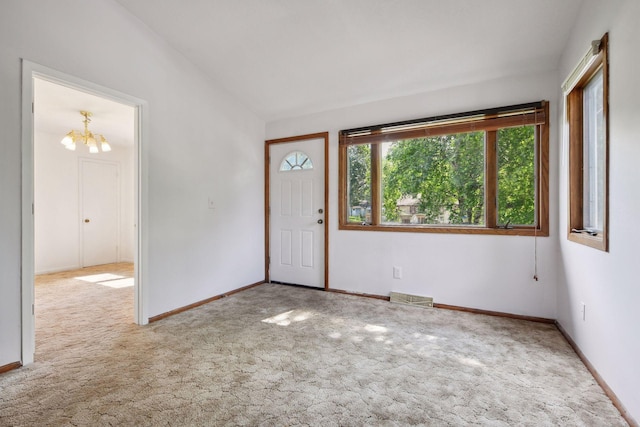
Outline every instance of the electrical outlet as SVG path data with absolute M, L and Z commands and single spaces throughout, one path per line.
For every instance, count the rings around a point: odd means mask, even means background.
M 396 279 L 401 279 L 402 277 L 402 268 L 400 267 L 394 266 L 393 269 L 393 277 Z
M 214 198 L 208 198 L 208 209 L 214 210 L 215 208 L 215 203 L 213 199 Z
M 586 304 L 583 302 L 581 302 L 581 316 L 583 321 L 587 320 L 586 319 Z

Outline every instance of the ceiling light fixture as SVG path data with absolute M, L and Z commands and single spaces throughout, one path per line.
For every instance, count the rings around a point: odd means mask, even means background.
M 111 151 L 111 147 L 103 135 L 99 134 L 94 135 L 93 133 L 88 130 L 88 125 L 91 121 L 92 113 L 87 111 L 80 111 L 80 114 L 85 117 L 83 121 L 84 125 L 84 133 L 72 129 L 62 140 L 61 143 L 69 150 L 74 151 L 76 147 L 76 142 L 81 142 L 89 148 L 90 153 L 106 152 Z M 100 150 L 98 147 L 98 138 L 100 145 Z

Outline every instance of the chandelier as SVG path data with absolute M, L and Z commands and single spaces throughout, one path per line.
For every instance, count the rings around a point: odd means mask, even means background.
M 88 125 L 91 121 L 92 113 L 87 111 L 80 111 L 80 113 L 84 118 L 83 122 L 84 124 L 84 133 L 76 130 L 72 130 L 62 139 L 61 143 L 69 150 L 74 151 L 76 147 L 76 142 L 81 142 L 89 148 L 90 153 L 106 152 L 111 151 L 111 147 L 103 135 L 99 134 L 94 134 L 88 130 Z M 98 141 L 99 139 L 100 149 L 98 147 Z

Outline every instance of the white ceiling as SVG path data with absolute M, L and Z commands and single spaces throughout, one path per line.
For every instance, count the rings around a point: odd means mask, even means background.
M 266 121 L 296 116 L 383 99 L 513 75 L 556 69 L 574 19 L 583 0 L 162 0 L 116 0 L 195 64 L 214 81 L 224 87 Z M 132 107 L 36 78 L 35 91 L 36 105 L 35 122 L 36 129 L 63 137 L 70 129 L 82 129 L 81 109 L 93 112 L 90 131 L 103 134 L 113 146 L 133 144 L 134 111 Z
M 81 109 L 93 113 L 88 129 L 95 134 L 102 134 L 114 148 L 118 146 L 133 146 L 135 109 L 129 106 L 37 78 L 34 81 L 34 126 L 37 131 L 59 136 L 60 141 L 71 129 L 84 131 L 83 117 L 80 113 Z
M 555 69 L 582 0 L 162 0 L 116 0 L 191 61 L 213 80 L 223 86 L 264 119 L 268 121 L 399 96 L 508 76 Z

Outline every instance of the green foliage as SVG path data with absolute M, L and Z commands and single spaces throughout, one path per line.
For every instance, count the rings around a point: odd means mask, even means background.
M 497 148 L 498 154 L 498 224 L 503 225 L 509 222 L 518 225 L 533 225 L 535 221 L 535 158 L 534 151 L 535 138 L 534 129 L 531 125 L 513 128 L 502 129 L 497 132 L 498 142 Z
M 370 183 L 371 163 L 371 145 L 351 145 L 347 149 L 349 185 L 348 192 L 348 208 L 350 212 L 351 206 L 359 206 L 365 202 L 370 206 L 371 202 L 371 187 Z M 365 218 L 359 218 L 355 217 L 358 222 Z
M 425 214 L 425 223 L 480 224 L 484 223 L 484 132 L 469 133 L 403 140 L 393 143 L 387 152 L 383 166 L 383 204 L 386 220 L 394 222 L 400 218 L 396 202 L 403 197 L 419 198 L 418 213 Z
M 418 199 L 416 213 L 423 215 L 425 224 L 458 224 L 481 225 L 485 223 L 484 212 L 485 161 L 484 156 L 484 131 L 402 140 L 382 145 L 382 198 L 383 220 L 387 222 L 399 222 L 401 213 L 397 203 L 404 198 Z M 497 198 L 498 224 L 535 225 L 535 137 L 533 125 L 513 128 L 502 129 L 497 132 Z M 352 145 L 347 148 L 349 177 L 348 185 L 349 209 L 354 206 L 371 206 L 371 145 Z M 353 215 L 350 210 L 349 221 L 359 221 L 364 219 Z

